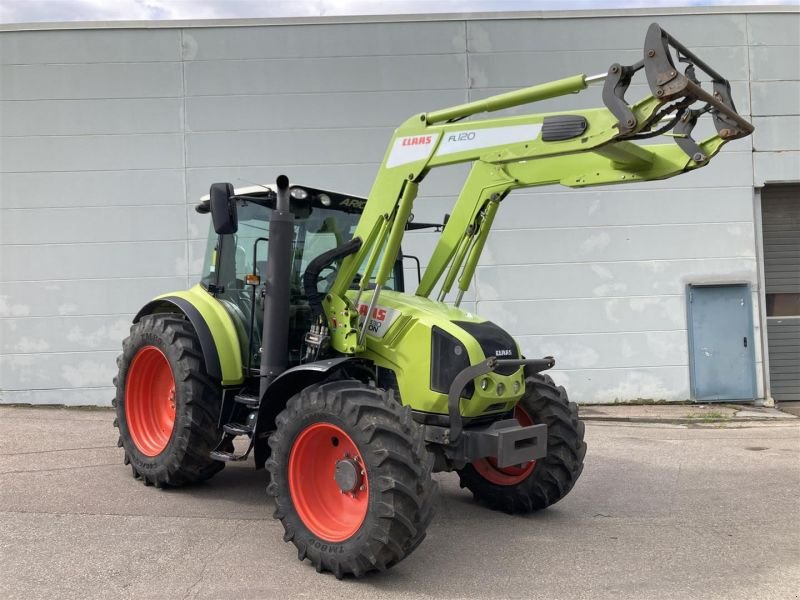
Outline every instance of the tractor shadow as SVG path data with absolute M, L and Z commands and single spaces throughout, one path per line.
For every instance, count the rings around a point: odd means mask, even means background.
M 269 475 L 265 469 L 256 470 L 252 460 L 239 463 L 227 463 L 224 469 L 205 482 L 178 488 L 163 490 L 164 492 L 178 496 L 187 496 L 197 500 L 213 502 L 215 500 L 249 508 L 257 508 L 262 510 L 264 519 L 270 519 L 274 506 L 266 491 L 266 487 L 269 482 Z
M 589 546 L 609 545 L 610 550 L 629 541 L 638 541 L 636 530 L 625 526 L 632 520 L 646 518 L 669 519 L 685 500 L 678 465 L 662 466 L 653 461 L 609 457 L 591 457 L 587 461 L 587 468 L 575 488 L 563 500 L 544 510 L 522 515 L 513 515 L 491 510 L 474 500 L 470 492 L 459 487 L 457 474 L 436 473 L 439 489 L 434 518 L 420 547 L 399 564 L 383 573 L 373 573 L 361 580 L 347 579 L 340 584 L 361 586 L 358 592 L 371 597 L 407 593 L 410 585 L 425 591 L 426 597 L 496 597 L 499 587 L 532 568 L 530 562 L 546 550 L 565 564 L 574 564 L 576 548 L 583 552 L 590 537 Z

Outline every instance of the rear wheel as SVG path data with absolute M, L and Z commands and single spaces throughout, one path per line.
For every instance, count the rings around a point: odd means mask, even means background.
M 550 376 L 534 374 L 526 376 L 526 392 L 515 410 L 515 416 L 522 425 L 543 423 L 548 425 L 547 456 L 543 458 L 526 464 L 500 468 L 492 457 L 477 460 L 458 471 L 462 487 L 467 487 L 476 499 L 494 509 L 512 513 L 525 513 L 543 509 L 559 501 L 569 493 L 582 472 L 586 446 L 584 439 L 585 425 L 578 419 L 578 406 L 569 400 L 563 387 L 555 385 Z
M 131 465 L 134 477 L 141 478 L 146 485 L 178 486 L 207 479 L 223 468 L 224 464 L 210 459 L 209 454 L 219 439 L 217 426 L 220 397 L 219 386 L 206 373 L 200 344 L 192 325 L 180 315 L 172 314 L 147 315 L 132 326 L 130 335 L 123 343 L 123 353 L 117 360 L 119 372 L 114 381 L 118 393 L 112 402 L 116 409 L 115 425 L 119 428 L 119 444 L 125 451 L 124 462 Z
M 297 546 L 299 560 L 309 559 L 318 571 L 331 571 L 339 578 L 348 575 L 362 576 L 371 571 L 387 569 L 409 555 L 424 538 L 431 517 L 436 485 L 431 476 L 432 458 L 426 451 L 420 427 L 412 420 L 410 412 L 395 400 L 393 392 L 370 387 L 356 380 L 343 380 L 311 386 L 289 400 L 286 409 L 276 418 L 276 430 L 269 439 L 271 455 L 266 465 L 272 477 L 267 492 L 275 498 L 276 508 L 274 517 L 280 520 L 285 530 L 284 540 Z

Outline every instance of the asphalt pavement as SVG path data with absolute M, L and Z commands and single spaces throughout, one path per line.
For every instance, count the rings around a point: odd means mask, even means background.
M 437 514 L 421 547 L 390 571 L 364 579 L 339 581 L 298 561 L 293 546 L 282 542 L 282 526 L 271 518 L 273 506 L 265 494 L 266 475 L 248 463 L 231 465 L 206 484 L 178 490 L 146 489 L 123 465 L 110 410 L 32 409 L 0 406 L 0 598 L 230 598 L 421 599 L 479 598 L 660 599 L 800 599 L 800 420 L 715 422 L 710 418 L 687 424 L 588 420 L 585 473 L 569 496 L 546 511 L 522 517 L 488 511 L 474 503 L 453 474 L 441 474 Z

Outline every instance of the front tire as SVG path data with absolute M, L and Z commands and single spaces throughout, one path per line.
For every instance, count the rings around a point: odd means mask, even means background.
M 130 464 L 134 477 L 156 487 L 177 486 L 204 481 L 221 470 L 225 464 L 212 460 L 209 454 L 219 439 L 218 422 L 220 406 L 220 386 L 206 374 L 200 343 L 192 326 L 182 315 L 170 314 L 146 315 L 132 326 L 130 336 L 123 341 L 123 353 L 117 359 L 119 371 L 114 380 L 117 391 L 112 404 L 116 409 L 115 426 L 119 428 L 118 445 L 124 448 L 124 464 Z
M 531 374 L 526 377 L 526 392 L 515 410 L 515 416 L 522 425 L 543 423 L 548 425 L 547 456 L 524 465 L 499 468 L 491 458 L 477 460 L 458 471 L 461 487 L 466 487 L 472 492 L 475 499 L 493 509 L 513 513 L 528 513 L 546 508 L 564 498 L 574 486 L 582 471 L 586 448 L 584 440 L 585 426 L 579 419 L 577 405 L 569 400 L 563 387 L 556 385 L 548 375 Z
M 362 576 L 372 571 L 385 569 L 399 562 L 414 550 L 424 538 L 432 514 L 436 485 L 431 476 L 433 460 L 426 450 L 420 427 L 412 420 L 410 412 L 396 401 L 393 392 L 368 386 L 356 380 L 342 380 L 310 386 L 291 398 L 276 420 L 276 429 L 269 439 L 272 454 L 266 464 L 272 478 L 267 491 L 276 501 L 275 518 L 280 520 L 285 530 L 284 540 L 297 546 L 299 560 L 308 559 L 319 572 L 332 571 L 338 579 L 348 575 Z

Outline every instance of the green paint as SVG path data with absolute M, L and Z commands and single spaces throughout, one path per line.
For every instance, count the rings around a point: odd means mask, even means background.
M 198 283 L 188 290 L 168 293 L 157 297 L 155 300 L 169 296 L 181 298 L 191 303 L 200 313 L 208 326 L 218 352 L 222 376 L 222 385 L 235 385 L 244 382 L 241 351 L 237 333 L 233 321 L 222 305 Z
M 424 115 L 426 123 L 431 124 L 462 118 L 483 112 L 492 112 L 500 110 L 581 91 L 586 88 L 585 75 L 582 74 L 493 96 L 486 99 L 468 103 L 445 109 L 431 112 Z
M 376 337 L 368 332 L 366 336 L 366 349 L 358 355 L 373 361 L 379 367 L 392 369 L 397 377 L 401 398 L 415 410 L 436 413 L 447 413 L 447 395 L 430 390 L 431 366 L 435 359 L 431 355 L 431 329 L 437 326 L 461 341 L 467 352 L 472 365 L 485 359 L 479 344 L 452 321 L 485 322 L 484 318 L 427 298 L 386 290 L 381 292 L 376 310 L 397 311 L 398 316 L 391 324 L 383 337 Z M 511 408 L 522 395 L 524 388 L 524 377 L 520 368 L 513 374 L 505 376 L 494 373 L 489 375 L 490 386 L 485 392 L 477 385 L 472 399 L 462 399 L 462 415 L 475 416 L 490 412 L 502 412 Z M 501 396 L 496 395 L 497 384 L 503 382 L 506 392 Z M 366 292 L 361 304 L 369 304 L 372 292 Z M 520 390 L 515 394 L 513 390 L 514 382 L 519 382 Z M 491 406 L 500 404 L 491 410 L 487 411 Z M 348 292 L 351 297 L 356 292 Z

